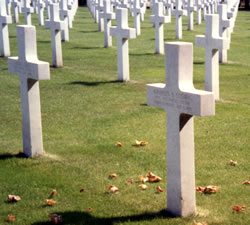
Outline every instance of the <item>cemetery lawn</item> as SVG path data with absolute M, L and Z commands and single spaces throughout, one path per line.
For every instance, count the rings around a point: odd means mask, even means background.
M 166 205 L 166 112 L 146 105 L 146 84 L 151 83 L 165 82 L 165 73 L 164 56 L 154 55 L 154 30 L 149 20 L 150 11 L 149 9 L 142 25 L 141 36 L 129 41 L 130 73 L 131 81 L 126 83 L 117 82 L 116 47 L 116 39 L 113 38 L 113 48 L 103 48 L 104 39 L 87 8 L 79 8 L 70 33 L 70 42 L 63 43 L 64 68 L 51 68 L 51 80 L 40 82 L 41 103 L 44 147 L 46 154 L 42 157 L 32 159 L 22 158 L 22 146 L 20 91 L 18 76 L 8 73 L 7 58 L 0 58 L 0 220 L 0 224 L 8 224 L 8 214 L 15 215 L 16 221 L 12 224 L 25 225 L 40 225 L 51 224 L 49 214 L 56 213 L 62 216 L 65 224 L 107 224 L 111 225 L 120 224 L 191 224 L 195 222 L 205 222 L 209 224 L 244 225 L 249 224 L 250 206 L 250 186 L 241 184 L 246 180 L 250 180 L 250 165 L 249 161 L 250 133 L 250 13 L 246 11 L 239 11 L 232 37 L 231 48 L 228 55 L 229 63 L 220 66 L 220 94 L 221 100 L 216 103 L 216 115 L 212 117 L 195 118 L 194 124 L 195 132 L 195 152 L 196 186 L 204 186 L 211 185 L 220 186 L 221 190 L 214 194 L 206 195 L 196 192 L 198 216 L 188 218 L 172 218 L 164 212 Z M 51 62 L 50 31 L 37 25 L 37 35 L 38 55 L 40 60 Z M 205 53 L 203 48 L 194 47 L 194 86 L 199 89 L 204 89 L 204 63 Z M 138 188 L 138 175 L 146 175 L 149 170 L 164 179 L 159 183 L 147 183 L 148 189 L 144 191 Z M 204 21 L 192 31 L 186 31 L 187 19 L 183 20 L 183 41 L 194 42 L 194 36 L 205 32 Z M 18 55 L 15 24 L 9 25 L 11 56 Z M 165 25 L 165 41 L 175 41 L 175 20 L 172 16 L 172 23 Z M 46 206 L 45 202 L 54 188 L 58 192 L 53 198 L 57 203 L 52 206 Z M 8 194 L 19 195 L 22 200 L 16 204 L 7 202 Z M 246 206 L 246 210 L 238 213 L 233 213 L 232 209 L 234 205 Z M 150 142 L 147 146 L 139 147 L 134 146 L 136 139 Z M 112 194 L 107 190 L 110 185 L 117 185 L 119 192 Z M 120 178 L 111 180 L 108 176 L 112 173 L 117 173 Z M 38 25 L 38 15 L 32 15 L 32 23 Z M 157 185 L 164 189 L 163 193 L 156 193 Z M 239 163 L 235 166 L 229 164 L 230 159 Z M 123 147 L 116 147 L 117 140 L 122 143 Z M 133 178 L 133 184 L 126 183 L 129 178 Z M 128 23 L 133 26 L 132 17 Z M 20 24 L 25 20 L 22 16 Z

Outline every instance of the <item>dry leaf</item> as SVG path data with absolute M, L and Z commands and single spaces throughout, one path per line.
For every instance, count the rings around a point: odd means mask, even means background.
M 137 187 L 143 190 L 146 190 L 147 189 L 147 185 L 143 184 L 142 184 Z
M 127 181 L 128 184 L 133 184 L 133 179 L 131 178 L 130 177 Z
M 238 212 L 243 211 L 246 209 L 246 206 L 241 206 L 235 205 L 237 206 L 233 206 L 233 208 L 232 208 L 234 212 Z
M 119 191 L 119 189 L 114 185 L 110 185 L 112 186 L 109 186 L 108 190 L 110 190 L 114 193 Z
M 110 174 L 109 177 L 109 178 L 113 179 L 114 177 L 115 179 L 119 177 L 116 173 L 112 173 L 114 174 Z
M 8 214 L 9 223 L 10 222 L 14 222 L 15 220 L 15 216 L 10 214 Z
M 145 177 L 145 178 L 141 175 L 139 175 L 138 178 L 139 181 L 143 183 L 146 183 L 148 181 L 148 177 Z
M 246 180 L 241 184 L 250 185 L 250 181 Z
M 159 186 L 156 187 L 156 188 L 159 193 L 163 192 L 163 189 Z
M 147 176 L 149 180 L 149 182 L 158 182 L 162 180 L 162 178 L 158 176 L 157 176 L 151 172 L 149 172 L 148 171 Z
M 49 215 L 50 218 L 52 223 L 55 224 L 61 224 L 63 221 L 62 217 L 60 215 L 54 214 Z
M 124 145 L 120 142 L 118 142 L 117 141 L 116 146 L 121 147 Z
M 135 143 L 136 146 L 144 146 L 148 144 L 148 142 L 144 141 L 140 141 L 136 140 Z
M 49 206 L 51 206 L 55 204 L 57 202 L 51 199 L 47 199 L 46 201 L 45 199 L 45 203 Z
M 209 225 L 205 222 L 198 222 L 194 221 L 194 225 Z
M 229 163 L 230 165 L 235 166 L 238 164 L 237 161 L 230 160 Z
M 57 195 L 55 194 L 57 193 L 56 189 L 53 189 L 52 194 L 51 192 L 51 196 Z
M 21 200 L 20 196 L 10 195 L 8 195 L 8 200 L 13 202 L 17 202 Z
M 84 189 L 80 189 L 80 192 L 84 192 Z
M 90 207 L 88 209 L 89 213 L 90 212 L 94 209 Z
M 200 192 L 201 193 L 208 194 L 215 193 L 221 189 L 221 187 L 217 186 L 212 186 L 211 185 L 204 187 L 198 186 L 196 187 L 196 191 Z

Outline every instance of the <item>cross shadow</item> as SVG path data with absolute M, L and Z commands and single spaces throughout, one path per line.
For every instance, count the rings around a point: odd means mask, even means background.
M 104 84 L 120 83 L 122 83 L 122 82 L 117 80 L 114 80 L 110 81 L 98 81 L 94 82 L 82 81 L 77 81 L 69 83 L 69 84 L 74 85 L 79 85 L 92 86 L 96 86 Z
M 37 42 L 39 43 L 50 43 L 51 41 L 40 40 L 40 41 Z
M 157 212 L 153 212 L 151 213 L 149 212 L 141 214 L 129 216 L 107 217 L 97 217 L 88 212 L 72 211 L 74 212 L 55 212 L 55 214 L 59 215 L 62 217 L 64 225 L 68 225 L 72 224 L 77 225 L 108 225 L 112 225 L 129 222 L 135 222 L 152 221 L 153 219 L 160 218 L 170 219 L 174 218 L 165 210 L 164 210 Z M 37 222 L 32 224 L 33 225 L 49 225 L 52 223 L 50 222 Z
M 105 47 L 72 47 L 72 49 L 98 49 L 103 48 Z
M 193 64 L 200 65 L 202 65 L 206 63 L 204 62 L 193 62 Z
M 20 152 L 16 154 L 7 153 L 3 154 L 0 154 L 0 160 L 4 160 L 14 158 L 27 158 L 27 157 L 24 153 Z
M 80 33 L 95 33 L 100 31 L 94 30 L 92 31 L 77 31 Z
M 128 55 L 133 56 L 152 56 L 157 54 L 154 53 L 143 53 L 141 54 L 131 53 Z

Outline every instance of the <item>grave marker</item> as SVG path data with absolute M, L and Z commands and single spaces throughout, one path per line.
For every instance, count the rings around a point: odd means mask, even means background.
M 32 24 L 31 19 L 31 14 L 32 12 L 33 14 L 34 10 L 30 5 L 31 1 L 30 3 L 30 0 L 24 0 L 24 8 L 23 6 L 22 11 L 25 15 L 25 23 L 26 25 L 30 25 Z
M 66 26 L 65 24 L 65 29 L 62 30 L 62 41 L 67 41 L 65 42 L 69 41 L 69 28 L 68 24 L 69 16 L 69 12 L 67 6 L 67 0 L 61 0 L 59 4 L 60 8 L 60 16 L 61 20 L 65 22 Z
M 39 24 L 39 25 L 44 26 L 44 14 L 45 2 L 44 4 L 43 0 L 38 0 L 38 5 L 37 3 L 38 10 Z
M 23 151 L 26 156 L 31 157 L 38 155 L 43 155 L 42 127 L 41 120 L 40 97 L 39 80 L 49 80 L 50 76 L 49 63 L 38 60 L 37 56 L 36 35 L 35 26 L 22 25 L 24 26 L 17 26 L 18 48 L 18 57 L 9 57 L 8 62 L 8 67 L 9 73 L 17 74 L 20 79 L 21 98 L 22 118 Z
M 19 12 L 20 2 L 17 0 L 13 0 L 11 3 L 13 8 L 14 14 L 14 23 L 18 23 L 19 21 Z
M 167 211 L 176 216 L 181 216 L 185 217 L 194 215 L 196 211 L 195 194 L 195 180 L 194 157 L 194 139 L 193 116 L 210 116 L 215 114 L 215 105 L 213 93 L 195 89 L 193 85 L 193 47 L 192 43 L 174 42 L 170 43 L 165 43 L 165 47 L 166 85 L 162 83 L 152 84 L 147 84 L 147 99 L 148 105 L 164 109 L 167 113 Z
M 175 10 L 172 10 L 172 12 L 176 17 L 176 39 L 182 39 L 182 16 L 186 14 L 185 13 L 183 9 L 182 8 L 182 0 L 176 0 L 176 6 Z
M 134 18 L 134 27 L 136 30 L 136 35 L 140 35 L 141 33 L 141 23 L 140 16 L 142 9 L 141 9 L 139 0 L 134 0 L 133 3 L 133 8 L 131 10 L 133 14 Z

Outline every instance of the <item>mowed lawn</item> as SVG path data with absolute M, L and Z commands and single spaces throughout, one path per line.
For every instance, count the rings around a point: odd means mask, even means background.
M 8 224 L 8 214 L 15 215 L 16 221 L 12 224 L 25 225 L 40 225 L 51 224 L 49 214 L 55 213 L 62 216 L 66 225 L 90 224 L 107 225 L 124 224 L 170 224 L 194 224 L 194 221 L 212 224 L 235 225 L 246 225 L 250 223 L 250 186 L 241 184 L 246 180 L 250 180 L 250 18 L 250 12 L 239 11 L 231 41 L 231 48 L 228 54 L 229 62 L 220 66 L 220 92 L 221 100 L 216 103 L 216 115 L 212 117 L 194 118 L 195 135 L 195 160 L 196 186 L 219 185 L 222 189 L 215 194 L 207 195 L 196 193 L 197 207 L 197 216 L 189 218 L 170 218 L 165 211 L 166 207 L 166 114 L 163 110 L 147 106 L 146 91 L 146 84 L 151 83 L 165 82 L 165 73 L 164 56 L 154 54 L 154 29 L 148 18 L 152 10 L 148 10 L 143 23 L 141 36 L 129 41 L 130 73 L 132 81 L 125 83 L 117 82 L 117 58 L 116 39 L 113 38 L 113 48 L 104 48 L 104 36 L 98 28 L 86 7 L 80 7 L 77 13 L 70 34 L 70 42 L 62 43 L 64 68 L 50 68 L 51 79 L 40 83 L 43 136 L 45 156 L 31 159 L 21 157 L 22 148 L 20 87 L 18 76 L 8 73 L 7 58 L 0 58 L 0 224 Z M 37 30 L 38 59 L 51 63 L 50 31 L 38 25 L 38 15 L 32 15 L 32 21 Z M 205 52 L 203 48 L 194 47 L 194 86 L 199 89 L 204 89 L 204 64 Z M 194 31 L 187 31 L 187 18 L 183 20 L 183 41 L 194 42 L 196 35 L 205 33 L 205 21 L 199 26 L 195 25 Z M 146 175 L 149 170 L 164 179 L 159 183 L 149 183 L 146 191 L 139 189 L 138 175 Z M 10 24 L 9 28 L 11 55 L 17 56 L 16 24 Z M 175 41 L 175 18 L 172 16 L 172 23 L 165 25 L 165 41 Z M 58 192 L 53 198 L 57 203 L 52 206 L 46 206 L 45 200 L 49 198 L 53 188 Z M 17 203 L 8 203 L 8 194 L 19 195 L 22 200 Z M 233 213 L 232 209 L 234 205 L 246 206 L 246 210 L 238 213 Z M 116 185 L 119 189 L 118 193 L 112 194 L 107 190 L 110 185 Z M 148 141 L 148 145 L 141 147 L 134 146 L 135 140 Z M 119 179 L 109 179 L 110 173 L 118 173 Z M 165 191 L 159 194 L 155 189 L 159 185 Z M 236 166 L 229 165 L 230 160 L 239 162 Z M 133 18 L 129 16 L 129 25 L 133 28 Z M 116 147 L 117 140 L 123 143 L 123 147 Z M 133 178 L 133 184 L 126 183 L 129 178 Z M 20 25 L 25 21 L 22 16 Z

